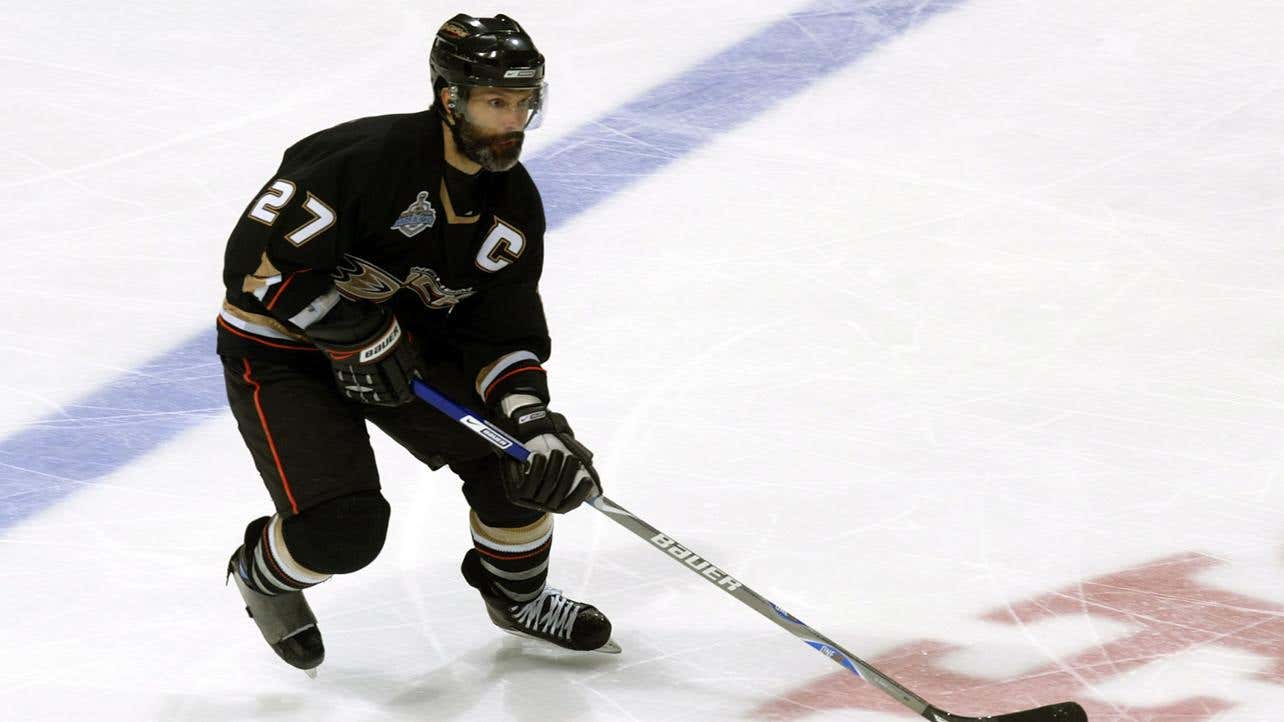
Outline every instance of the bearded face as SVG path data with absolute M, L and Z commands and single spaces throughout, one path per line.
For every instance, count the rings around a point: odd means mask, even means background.
M 537 125 L 542 116 L 540 112 L 547 87 L 542 85 L 537 88 L 509 88 L 482 86 L 463 88 L 449 87 L 442 90 L 442 100 L 449 109 L 447 120 L 456 146 L 466 158 L 492 172 L 506 171 L 515 166 L 520 155 L 526 129 Z
M 495 172 L 506 171 L 517 165 L 525 135 L 523 131 L 489 132 L 470 121 L 466 116 L 458 120 L 452 129 L 457 146 L 465 156 L 488 171 Z

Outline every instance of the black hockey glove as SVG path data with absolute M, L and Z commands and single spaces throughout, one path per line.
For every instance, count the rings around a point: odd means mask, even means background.
M 563 415 L 549 411 L 544 403 L 534 396 L 523 394 L 512 394 L 501 400 L 499 425 L 531 451 L 531 455 L 524 464 L 509 457 L 503 459 L 502 481 L 508 500 L 517 505 L 553 513 L 565 513 L 577 507 L 586 499 L 601 494 L 600 480 L 592 464 L 592 452 L 576 440 Z
M 382 406 L 399 406 L 410 402 L 415 398 L 409 382 L 419 374 L 421 362 L 412 344 L 408 342 L 396 318 L 380 309 L 361 308 L 342 303 L 322 321 L 307 329 L 308 337 L 329 357 L 339 390 L 347 398 L 364 403 Z

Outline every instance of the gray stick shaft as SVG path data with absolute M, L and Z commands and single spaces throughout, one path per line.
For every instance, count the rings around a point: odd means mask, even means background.
M 671 556 L 677 561 L 848 670 L 870 683 L 922 716 L 934 722 L 1028 722 L 1087 722 L 1086 712 L 1075 702 L 1065 702 L 996 717 L 976 718 L 957 716 L 941 711 L 818 632 L 761 596 L 719 568 L 600 494 L 589 500 L 592 505 L 624 527 Z M 417 396 L 481 436 L 501 452 L 524 462 L 531 453 L 522 444 L 477 415 L 451 401 L 416 378 L 412 385 Z
M 660 531 L 604 496 L 598 496 L 588 500 L 595 508 L 622 526 L 669 555 L 675 561 L 714 585 L 845 668 L 878 688 L 921 716 L 931 707 L 927 702 L 892 679 L 760 595 L 721 569 L 676 540 Z

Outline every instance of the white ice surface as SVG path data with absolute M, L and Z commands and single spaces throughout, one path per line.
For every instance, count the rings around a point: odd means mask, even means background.
M 557 404 L 597 453 L 610 495 L 867 660 L 923 639 L 949 645 L 930 670 L 903 680 L 928 698 L 969 699 L 942 670 L 1001 684 L 1135 634 L 1147 621 L 1078 612 L 1013 626 L 982 615 L 1152 561 L 1194 552 L 1213 558 L 1189 604 L 1255 609 L 1257 621 L 1085 685 L 1097 719 L 1161 720 L 1143 711 L 1199 696 L 1229 702 L 1213 716 L 1189 711 L 1163 719 L 1276 722 L 1284 691 L 1278 660 L 1234 642 L 1242 638 L 1284 650 L 1284 255 L 1284 7 L 1274 2 L 969 0 L 551 233 L 542 290 L 556 344 L 549 370 Z M 431 474 L 380 436 L 375 443 L 394 517 L 384 553 L 370 568 L 311 591 L 329 655 L 317 681 L 282 665 L 266 648 L 219 574 L 246 521 L 269 507 L 229 415 L 223 413 L 0 536 L 0 720 L 768 720 L 786 699 L 804 721 L 906 719 L 903 713 L 816 704 L 800 693 L 838 668 L 588 509 L 559 520 L 552 581 L 611 614 L 624 655 L 574 658 L 545 654 L 495 633 L 455 569 L 467 541 L 466 506 L 447 472 Z M 0 110 L 0 220 L 5 232 L 0 431 L 18 431 L 211 324 L 221 290 L 219 271 L 225 233 L 293 139 L 351 117 L 421 108 L 431 31 L 458 8 L 440 3 L 4 4 L 0 71 L 7 102 Z M 510 12 L 532 31 L 549 60 L 554 103 L 548 125 L 531 136 L 531 152 L 801 5 L 722 2 L 632 5 L 517 2 L 468 12 Z M 1000 713 L 1026 703 L 961 703 L 962 713 Z

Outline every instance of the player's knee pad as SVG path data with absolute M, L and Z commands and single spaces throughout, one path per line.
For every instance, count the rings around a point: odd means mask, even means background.
M 508 501 L 502 485 L 500 459 L 493 453 L 477 459 L 452 463 L 449 467 L 463 480 L 463 492 L 471 508 L 487 526 L 508 528 L 526 526 L 544 517 L 544 512 L 515 505 Z
M 310 570 L 325 574 L 341 574 L 354 572 L 366 566 L 378 556 L 384 544 L 391 507 L 378 491 L 365 491 L 339 497 L 306 509 L 284 521 L 283 530 L 286 546 L 295 560 Z

